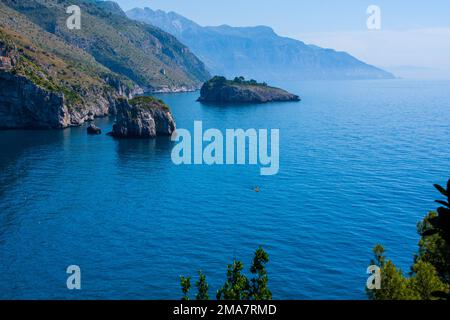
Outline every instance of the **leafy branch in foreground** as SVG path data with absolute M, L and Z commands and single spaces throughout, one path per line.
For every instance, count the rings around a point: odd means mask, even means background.
M 384 249 L 381 245 L 377 245 L 373 250 L 375 258 L 370 264 L 377 265 L 381 271 L 381 288 L 378 290 L 366 290 L 368 297 L 373 300 L 403 300 L 420 299 L 424 300 L 445 299 L 449 299 L 450 278 L 450 179 L 446 189 L 438 185 L 435 185 L 436 189 L 443 195 L 447 197 L 447 201 L 437 200 L 436 202 L 444 206 L 437 209 L 437 212 L 430 212 L 418 226 L 418 232 L 421 237 L 418 254 L 415 257 L 414 262 L 410 272 L 409 277 L 405 277 L 401 271 L 394 264 L 391 260 L 387 260 L 384 254 Z
M 228 265 L 226 282 L 217 292 L 216 296 L 217 300 L 272 300 L 272 294 L 268 287 L 268 277 L 265 266 L 269 261 L 269 256 L 262 248 L 258 248 L 255 253 L 250 271 L 254 278 L 249 280 L 242 272 L 244 268 L 244 264 L 240 261 L 234 260 L 232 264 Z M 206 280 L 206 276 L 199 270 L 199 279 L 196 283 L 197 291 L 196 300 L 209 300 L 209 296 L 208 291 L 209 287 Z M 181 285 L 183 296 L 182 300 L 189 300 L 190 278 L 186 278 L 181 276 Z
M 424 232 L 424 235 L 427 236 L 438 234 L 440 234 L 445 241 L 450 242 L 450 178 L 447 184 L 447 188 L 445 189 L 441 186 L 436 184 L 435 187 L 441 194 L 447 198 L 447 201 L 439 200 L 435 201 L 443 206 L 437 209 L 437 215 L 429 219 L 429 221 L 432 227 L 428 230 Z

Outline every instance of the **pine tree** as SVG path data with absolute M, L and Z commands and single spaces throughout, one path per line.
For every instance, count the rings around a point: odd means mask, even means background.
M 413 267 L 413 275 L 410 280 L 412 289 L 422 300 L 431 300 L 436 299 L 434 292 L 445 292 L 448 290 L 448 286 L 443 283 L 440 279 L 433 265 L 427 262 L 419 260 Z
M 241 274 L 244 267 L 243 262 L 235 260 L 232 265 L 228 265 L 227 276 L 227 280 L 222 288 L 218 290 L 216 297 L 217 297 L 217 300 L 249 300 L 249 282 L 245 275 Z
M 196 300 L 209 300 L 208 287 L 209 289 L 208 283 L 207 285 L 206 276 L 201 272 L 203 271 L 199 271 L 199 279 L 196 283 L 196 286 L 198 290 L 198 292 L 196 296 Z
M 180 279 L 181 286 L 183 294 L 182 300 L 186 301 L 189 300 L 189 293 L 191 286 L 191 277 L 187 277 L 181 276 Z
M 235 260 L 227 268 L 227 278 L 225 283 L 217 292 L 216 296 L 217 300 L 272 300 L 272 294 L 268 286 L 268 275 L 265 267 L 269 260 L 268 254 L 260 247 L 255 252 L 252 265 L 250 271 L 253 277 L 250 281 L 242 272 L 244 269 L 244 265 L 241 261 Z M 202 271 L 199 271 L 199 278 L 195 284 L 198 291 L 196 296 L 196 300 L 209 300 L 209 296 L 208 292 L 209 286 L 207 283 L 206 278 Z M 191 285 L 191 278 L 181 277 L 181 285 L 183 296 L 182 300 L 189 300 L 189 292 Z
M 381 289 L 377 290 L 367 290 L 368 298 L 374 300 L 406 300 L 417 299 L 418 297 L 411 289 L 408 279 L 404 277 L 401 271 L 396 268 L 392 261 L 386 259 L 384 255 L 384 249 L 381 245 L 377 245 L 373 250 L 375 258 L 371 263 L 371 265 L 375 265 L 379 267 L 381 272 Z
M 272 300 L 272 294 L 268 287 L 268 278 L 265 266 L 269 261 L 268 254 L 260 247 L 255 253 L 252 266 L 251 266 L 250 270 L 252 274 L 257 276 L 251 280 L 252 284 L 250 296 L 252 300 Z

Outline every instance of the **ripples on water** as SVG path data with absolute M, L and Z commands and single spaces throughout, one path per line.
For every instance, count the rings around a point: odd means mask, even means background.
M 393 81 L 313 82 L 286 86 L 303 97 L 302 103 L 271 104 L 252 106 L 205 106 L 195 102 L 198 93 L 162 95 L 174 112 L 179 128 L 192 128 L 194 120 L 202 120 L 204 128 L 279 128 L 281 137 L 280 172 L 277 176 L 260 177 L 258 167 L 238 166 L 174 166 L 170 158 L 172 143 L 167 137 L 150 140 L 114 140 L 107 136 L 87 136 L 83 127 L 60 131 L 0 131 L 0 298 L 129 298 L 133 299 L 180 298 L 179 275 L 195 275 L 200 268 L 206 273 L 213 293 L 225 279 L 226 265 L 236 256 L 249 266 L 253 252 L 260 244 L 270 253 L 268 270 L 274 298 L 297 299 L 364 299 L 365 272 L 374 244 L 383 243 L 389 256 L 407 272 L 417 245 L 416 223 L 431 209 L 437 206 L 432 202 L 439 195 L 433 190 L 432 183 L 444 183 L 450 176 L 450 82 Z M 82 272 L 82 290 L 75 292 L 66 290 L 66 267 L 72 264 L 80 265 Z M 96 121 L 105 133 L 112 127 L 112 121 L 105 119 Z M 260 194 L 251 190 L 256 185 L 261 187 Z

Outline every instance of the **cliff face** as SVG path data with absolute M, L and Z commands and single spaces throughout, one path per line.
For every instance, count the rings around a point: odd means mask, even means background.
M 0 70 L 0 128 L 6 129 L 19 128 L 31 128 L 54 129 L 80 125 L 89 120 L 93 120 L 96 117 L 102 117 L 114 112 L 115 104 L 115 98 L 113 94 L 111 97 L 104 96 L 91 92 L 87 93 L 82 104 L 77 106 L 69 105 L 67 99 L 63 93 L 48 90 L 36 84 L 26 77 L 9 72 Z
M 139 97 L 128 101 L 123 98 L 117 106 L 116 122 L 114 125 L 111 135 L 118 138 L 153 138 L 157 136 L 171 135 L 175 131 L 176 125 L 170 110 L 162 101 L 149 97 Z
M 25 77 L 14 75 L 11 73 L 0 71 L 0 128 L 60 128 L 68 126 L 71 121 L 67 108 L 64 104 L 64 98 L 60 95 L 45 90 L 37 86 Z
M 246 81 L 242 78 L 231 81 L 221 77 L 216 77 L 205 83 L 201 89 L 201 95 L 198 101 L 203 102 L 236 103 L 260 103 L 275 102 L 300 101 L 299 96 L 290 93 L 284 90 L 266 85 L 267 84 L 260 84 L 253 80 L 251 81 Z

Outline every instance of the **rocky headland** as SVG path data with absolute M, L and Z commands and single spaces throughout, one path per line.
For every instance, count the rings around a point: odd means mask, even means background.
M 290 93 L 282 89 L 269 86 L 265 83 L 259 83 L 254 80 L 247 81 L 242 77 L 236 78 L 233 80 L 228 80 L 224 77 L 220 77 L 216 76 L 204 84 L 201 89 L 201 97 L 197 100 L 201 102 L 220 103 L 258 103 L 277 102 L 300 101 L 299 96 Z

